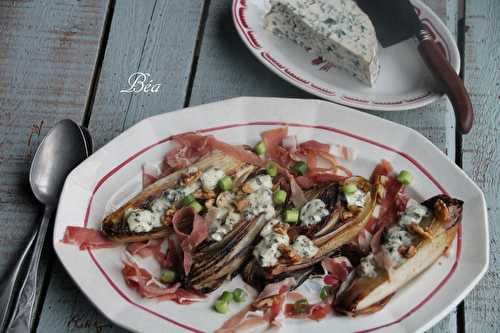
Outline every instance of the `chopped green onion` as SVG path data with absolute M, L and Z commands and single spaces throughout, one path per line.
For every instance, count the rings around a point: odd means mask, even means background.
M 346 194 L 352 194 L 356 192 L 357 188 L 356 184 L 354 183 L 349 183 L 344 185 L 343 184 L 342 191 Z
M 307 163 L 303 161 L 299 161 L 294 164 L 292 168 L 295 172 L 301 175 L 305 175 L 308 171 L 309 168 L 308 167 Z
M 412 174 L 408 171 L 406 170 L 402 170 L 397 177 L 397 180 L 402 184 L 406 185 L 410 185 L 413 179 L 413 178 Z
M 236 288 L 233 292 L 233 297 L 235 302 L 239 303 L 244 302 L 247 296 L 247 294 L 244 290 L 240 288 Z
M 282 190 L 277 190 L 273 195 L 273 199 L 274 203 L 278 205 L 281 204 L 285 203 L 287 196 L 287 192 L 286 192 Z
M 258 156 L 264 156 L 267 150 L 266 145 L 264 141 L 259 141 L 254 148 L 255 152 Z
M 228 303 L 223 301 L 224 300 L 218 299 L 214 304 L 214 308 L 216 312 L 223 314 L 227 313 L 229 309 Z
M 295 314 L 296 313 L 302 313 L 306 312 L 307 308 L 309 304 L 307 300 L 308 299 L 302 299 L 297 301 L 296 301 L 293 306 Z
M 170 270 L 165 270 L 160 278 L 160 280 L 162 283 L 169 284 L 177 281 L 177 275 L 176 271 Z
M 194 213 L 199 213 L 203 208 L 203 206 L 196 200 L 189 204 L 189 206 L 196 212 Z
M 223 191 L 230 191 L 233 187 L 233 181 L 231 177 L 229 176 L 225 176 L 219 180 L 218 183 L 219 188 Z
M 267 174 L 272 177 L 273 177 L 277 176 L 278 172 L 278 170 L 277 166 L 273 163 L 269 163 L 266 168 Z
M 222 295 L 219 298 L 219 300 L 221 300 L 225 302 L 226 303 L 230 303 L 234 300 L 234 296 L 232 292 L 228 291 L 224 291 Z
M 191 194 L 190 194 L 186 196 L 182 199 L 181 203 L 183 206 L 187 206 L 194 202 L 195 200 L 194 196 Z
M 293 209 L 289 209 L 285 210 L 284 215 L 284 222 L 292 224 L 297 223 L 299 219 L 299 210 L 295 208 L 291 208 Z
M 330 293 L 330 288 L 329 286 L 325 286 L 321 288 L 320 295 L 320 299 L 323 300 L 324 300 L 329 297 Z

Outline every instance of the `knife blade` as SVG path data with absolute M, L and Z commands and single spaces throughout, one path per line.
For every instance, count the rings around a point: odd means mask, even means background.
M 419 42 L 418 47 L 418 51 L 435 78 L 440 84 L 442 92 L 448 96 L 455 112 L 456 123 L 458 131 L 462 134 L 466 134 L 471 130 L 474 118 L 474 114 L 471 101 L 463 82 L 450 64 L 427 28 L 421 21 L 416 12 L 414 7 L 409 0 L 355 0 L 358 5 L 370 18 L 375 28 L 377 38 L 383 48 L 388 47 L 410 38 L 416 37 Z

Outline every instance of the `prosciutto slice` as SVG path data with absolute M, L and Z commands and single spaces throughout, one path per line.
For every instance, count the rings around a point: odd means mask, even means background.
M 79 246 L 79 250 L 93 249 L 110 248 L 116 245 L 112 241 L 105 237 L 105 236 L 101 231 L 93 229 L 81 227 L 72 226 L 68 226 L 65 231 L 64 238 L 63 236 L 62 242 L 68 244 L 73 244 Z
M 172 258 L 168 253 L 164 253 L 161 249 L 164 242 L 164 240 L 150 240 L 146 242 L 139 242 L 129 243 L 127 246 L 127 250 L 130 254 L 139 256 L 143 258 L 150 257 L 154 257 L 161 267 L 166 268 L 172 267 L 174 262 Z M 174 250 L 169 247 L 169 251 Z
M 313 168 L 315 169 L 310 169 L 308 176 L 313 182 L 318 183 L 323 183 L 340 181 L 344 180 L 349 177 L 348 175 L 344 176 L 345 175 L 340 175 L 333 169 L 317 168 Z
M 298 184 L 293 176 L 291 176 L 290 179 L 290 186 L 291 196 L 290 198 L 295 206 L 295 207 L 299 208 L 303 206 L 307 201 L 307 200 L 304 193 L 302 189 Z
M 282 128 L 277 128 L 262 132 L 261 137 L 266 146 L 267 156 L 271 159 L 279 161 L 279 156 L 278 147 L 282 148 L 286 153 L 286 149 L 279 146 L 282 142 L 288 135 L 288 127 L 280 127 Z
M 297 183 L 302 189 L 306 190 L 312 188 L 315 184 L 315 183 L 310 177 L 304 176 L 299 176 L 295 178 L 295 179 Z
M 307 140 L 309 141 L 302 142 L 298 147 L 300 151 L 313 151 L 318 153 L 321 152 L 329 153 L 330 149 L 330 145 L 329 144 L 321 143 L 315 140 Z
M 324 259 L 321 263 L 322 267 L 328 272 L 331 277 L 341 282 L 345 280 L 349 274 L 353 269 L 353 267 L 349 260 L 345 257 L 336 257 L 328 258 Z
M 178 238 L 183 254 L 183 267 L 185 275 L 189 274 L 192 263 L 192 253 L 193 249 L 208 237 L 208 226 L 204 219 L 199 215 L 190 207 L 184 207 L 176 212 L 173 217 L 172 222 L 174 230 Z
M 375 169 L 374 169 L 370 178 L 370 183 L 375 184 L 379 176 L 384 176 L 389 177 L 393 172 L 393 168 L 389 161 L 382 159 L 380 163 L 376 165 Z
M 299 313 L 296 312 L 294 304 L 290 303 L 285 305 L 285 317 L 289 318 L 300 319 L 309 319 L 317 321 L 324 319 L 328 314 L 332 313 L 332 306 L 326 300 L 325 302 L 321 302 L 304 306 L 303 311 Z
M 276 319 L 282 311 L 285 300 L 288 293 L 292 288 L 296 286 L 296 282 L 294 278 L 290 277 L 279 282 L 268 284 L 257 297 L 255 301 L 227 320 L 222 327 L 215 331 L 217 333 L 234 333 L 244 329 L 252 328 L 266 323 L 270 326 L 280 326 Z
M 143 298 L 153 298 L 162 301 L 170 300 L 182 305 L 186 305 L 206 298 L 206 295 L 196 292 L 180 288 L 180 283 L 165 285 L 159 282 L 153 276 L 150 272 L 143 268 L 139 267 L 137 263 L 133 260 L 125 260 L 122 274 L 126 283 L 131 289 L 135 289 Z
M 164 286 L 155 279 L 153 278 L 152 274 L 143 268 L 141 268 L 133 261 L 125 261 L 122 271 L 122 274 L 127 285 L 131 288 L 137 290 L 142 297 L 147 298 L 155 298 L 168 295 L 174 295 L 180 286 L 180 282 L 169 286 Z
M 293 277 L 289 277 L 279 282 L 269 284 L 263 289 L 254 302 L 254 304 L 256 304 L 263 300 L 277 295 L 286 291 L 288 291 L 296 286 L 296 281 Z
M 213 149 L 221 150 L 222 152 L 253 165 L 264 166 L 265 162 L 252 152 L 243 148 L 244 147 L 232 145 L 218 140 L 213 137 L 209 137 L 208 142 L 209 146 Z
M 201 158 L 210 152 L 211 148 L 208 142 L 210 137 L 201 135 L 194 133 L 188 133 L 173 137 L 173 140 L 177 143 L 177 147 L 171 150 L 165 157 L 165 167 L 170 169 L 177 170 L 187 167 Z

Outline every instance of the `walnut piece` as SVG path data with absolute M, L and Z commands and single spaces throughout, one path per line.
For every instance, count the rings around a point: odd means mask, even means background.
M 415 246 L 413 245 L 408 246 L 410 247 L 405 246 L 401 246 L 398 250 L 401 255 L 407 259 L 413 257 L 416 253 L 417 251 Z
M 171 224 L 173 217 L 176 211 L 176 209 L 175 208 L 171 208 L 167 210 L 166 210 L 163 216 L 162 217 L 162 223 L 163 225 L 167 225 Z
M 289 225 L 287 224 L 282 223 L 278 223 L 273 226 L 273 231 L 279 234 L 283 235 L 287 235 L 287 233 Z
M 202 175 L 202 171 L 198 170 L 197 171 L 189 173 L 185 173 L 181 175 L 179 183 L 182 186 L 187 186 L 192 184 L 198 180 Z
M 284 263 L 291 264 L 295 264 L 299 262 L 300 262 L 301 258 L 297 252 L 294 249 L 287 245 L 281 245 L 280 244 L 279 249 L 281 253 L 281 258 L 280 256 L 279 261 Z
M 427 230 L 423 228 L 419 225 L 415 223 L 412 223 L 408 225 L 407 228 L 409 231 L 426 239 L 431 240 L 433 239 L 433 235 L 430 233 L 428 229 Z

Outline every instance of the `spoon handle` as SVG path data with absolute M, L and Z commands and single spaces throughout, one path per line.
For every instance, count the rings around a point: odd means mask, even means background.
M 43 217 L 39 228 L 34 249 L 27 269 L 27 273 L 20 289 L 19 294 L 14 307 L 12 318 L 5 332 L 12 333 L 30 332 L 31 330 L 32 319 L 34 304 L 36 299 L 38 267 L 46 233 L 53 212 L 53 208 L 46 205 Z
M 32 248 L 38 231 L 36 228 L 30 237 L 30 238 L 23 251 L 9 275 L 0 285 L 0 332 L 2 332 L 8 321 L 15 289 L 18 284 L 19 277 L 23 267 L 25 267 L 29 257 L 28 255 Z

